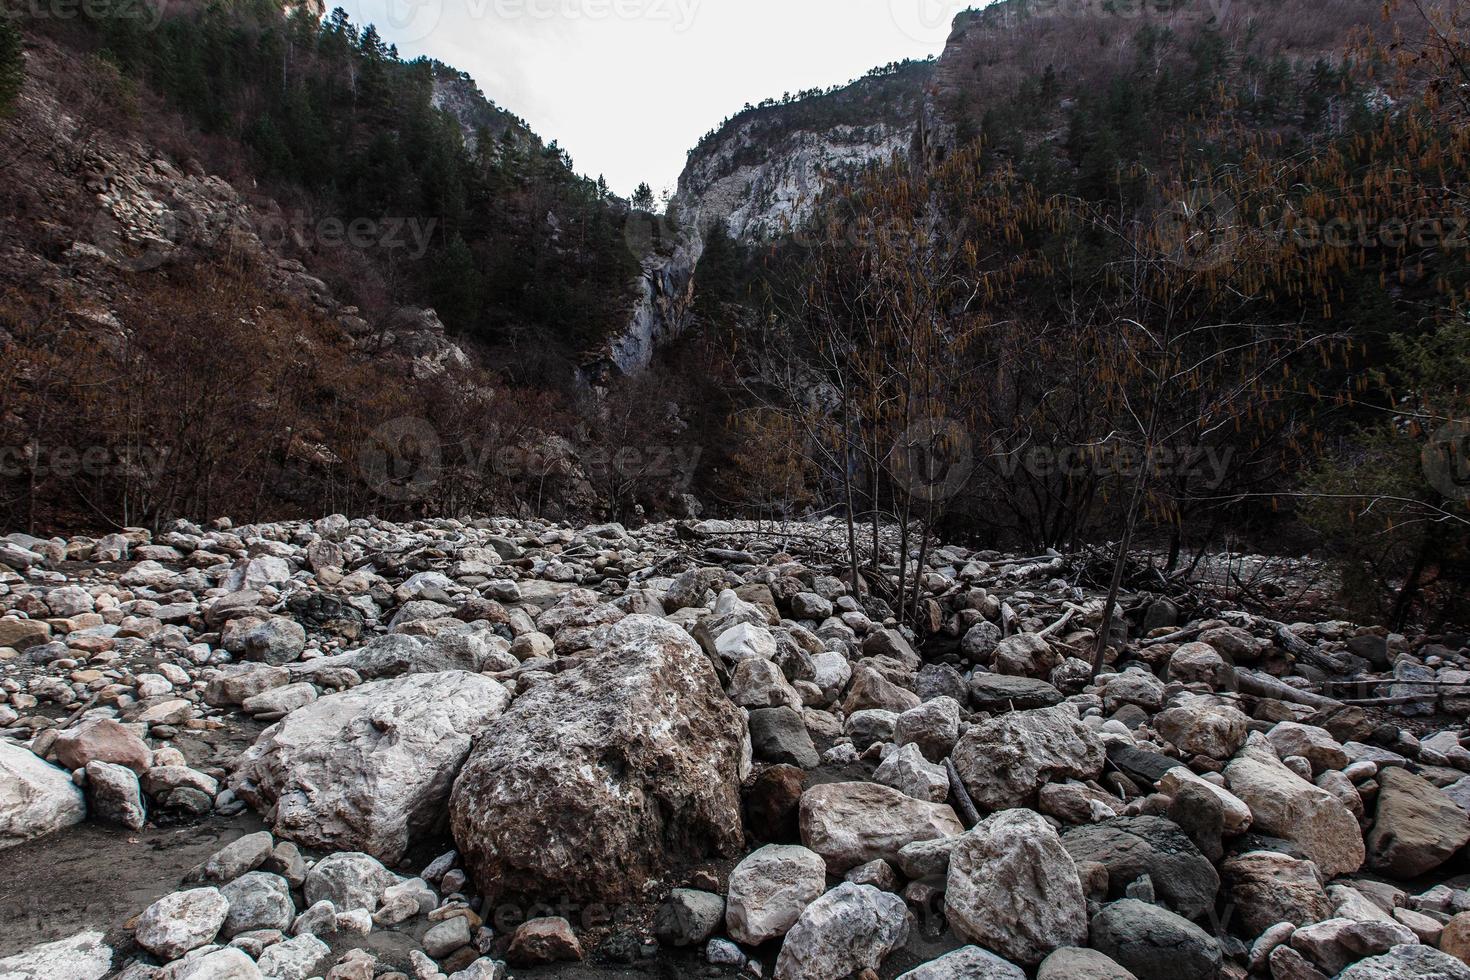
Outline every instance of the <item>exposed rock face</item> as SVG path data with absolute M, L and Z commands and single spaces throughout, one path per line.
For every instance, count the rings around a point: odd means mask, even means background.
M 958 742 L 951 758 L 976 804 L 990 810 L 1032 805 L 1040 785 L 1060 776 L 1091 780 L 1101 773 L 1106 754 L 1096 735 L 1079 721 L 1070 707 L 1061 706 L 1005 714 L 973 726 Z
M 364 851 L 390 863 L 398 861 L 413 838 L 432 829 L 441 818 L 455 778 L 470 749 L 473 735 L 500 715 L 511 698 L 500 684 L 489 678 L 457 670 L 373 682 L 320 699 L 295 711 L 263 733 L 257 743 L 243 755 L 231 784 L 237 795 L 268 815 L 276 835 L 311 846 Z
M 910 915 L 901 897 L 871 886 L 844 882 L 808 905 L 794 927 L 788 932 L 776 964 L 774 975 L 777 980 L 840 980 L 865 970 L 875 970 L 890 952 L 906 944 L 911 928 Z
M 1367 837 L 1368 861 L 1374 869 L 1398 879 L 1410 879 L 1439 867 L 1470 840 L 1470 818 L 1441 790 L 1421 777 L 1394 766 L 1382 770 L 1379 775 L 1380 788 L 1375 814 L 1375 822 Z
M 950 806 L 915 799 L 895 789 L 875 783 L 849 782 L 825 784 L 814 787 L 803 794 L 800 806 L 800 825 L 803 844 L 823 857 L 830 872 L 838 874 L 875 859 L 896 861 L 900 849 L 910 843 L 958 835 L 965 830 Z
M 1254 829 L 1278 836 L 1296 843 L 1328 877 L 1359 870 L 1365 855 L 1363 841 L 1356 819 L 1336 797 L 1301 778 L 1280 762 L 1270 744 L 1261 734 L 1252 733 L 1241 751 L 1226 767 L 1225 776 L 1232 792 L 1251 808 Z
M 75 786 L 67 772 L 49 764 L 24 747 L 0 739 L 0 849 L 10 847 L 29 839 L 51 833 L 82 821 L 87 814 L 83 793 Z
M 992 815 L 963 836 L 951 853 L 945 898 L 945 910 L 952 927 L 963 937 L 1020 964 L 1035 965 L 1056 948 L 1086 943 L 1088 932 L 1087 909 L 1076 865 L 1050 824 L 1035 812 L 1017 809 Z
M 684 860 L 735 853 L 742 843 L 739 785 L 749 762 L 745 716 L 726 699 L 709 660 L 683 630 L 665 621 L 636 614 L 612 626 L 601 652 L 583 665 L 536 685 L 481 737 L 455 785 L 451 805 L 452 830 L 465 861 L 488 902 L 508 893 L 586 901 L 614 901 L 635 895 L 648 878 Z

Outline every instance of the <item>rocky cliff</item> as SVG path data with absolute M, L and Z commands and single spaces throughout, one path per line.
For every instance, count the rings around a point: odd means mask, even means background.
M 696 283 L 695 271 L 710 234 L 725 234 L 748 245 L 768 241 L 803 225 L 824 190 L 872 165 L 912 151 L 925 109 L 926 91 L 935 70 L 934 62 L 906 62 L 879 69 L 846 86 L 825 92 L 806 93 L 794 99 L 748 107 L 709 134 L 692 150 L 667 216 L 633 215 L 628 241 L 643 257 L 644 273 L 638 298 L 625 331 L 611 340 L 609 360 L 624 373 L 638 372 L 648 365 L 659 344 L 680 334 L 687 324 Z

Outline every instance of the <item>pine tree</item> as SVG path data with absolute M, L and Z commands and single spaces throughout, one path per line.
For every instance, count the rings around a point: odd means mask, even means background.
M 651 211 L 654 206 L 654 195 L 651 188 L 646 181 L 638 185 L 631 199 L 631 205 L 635 210 L 644 211 Z

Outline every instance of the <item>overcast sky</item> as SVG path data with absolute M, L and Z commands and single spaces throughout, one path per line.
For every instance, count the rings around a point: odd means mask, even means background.
M 571 155 L 579 173 L 605 176 L 616 193 L 626 196 L 644 179 L 657 191 L 675 185 L 688 151 L 700 137 L 745 105 L 793 91 L 845 82 L 882 63 L 940 53 L 952 16 L 969 4 L 951 0 L 326 0 L 326 7 L 343 6 L 359 26 L 373 22 L 405 59 L 426 54 L 470 73 L 489 99 L 526 119 L 543 140 L 557 140 Z

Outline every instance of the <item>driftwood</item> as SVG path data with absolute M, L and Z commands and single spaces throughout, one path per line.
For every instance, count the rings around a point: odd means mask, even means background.
M 1017 615 L 1012 607 L 1007 602 L 1003 602 L 1000 611 L 1002 638 L 1006 638 L 1012 635 Z
M 1184 640 L 1191 640 L 1199 635 L 1202 631 L 1201 627 L 1196 626 L 1182 629 L 1157 637 L 1140 641 L 1139 646 L 1145 647 Z
M 1078 610 L 1076 606 L 1069 605 L 1064 614 L 1057 620 L 1040 631 L 1039 636 L 1047 637 L 1059 631 L 1067 625 Z
M 955 808 L 961 820 L 966 828 L 970 828 L 979 823 L 980 818 L 976 807 L 961 779 L 952 759 L 946 758 L 945 763 L 950 789 L 951 797 L 954 801 Z
M 1260 698 L 1268 698 L 1300 704 L 1316 708 L 1334 708 L 1343 706 L 1344 702 L 1333 698 L 1296 688 L 1268 675 L 1237 667 L 1234 671 L 1238 688 L 1241 692 Z
M 1283 624 L 1272 621 L 1265 621 L 1274 628 L 1274 636 L 1277 642 L 1298 660 L 1316 668 L 1332 673 L 1342 675 L 1351 673 L 1353 669 L 1350 662 L 1336 655 L 1324 652 L 1313 646 L 1294 634 Z

